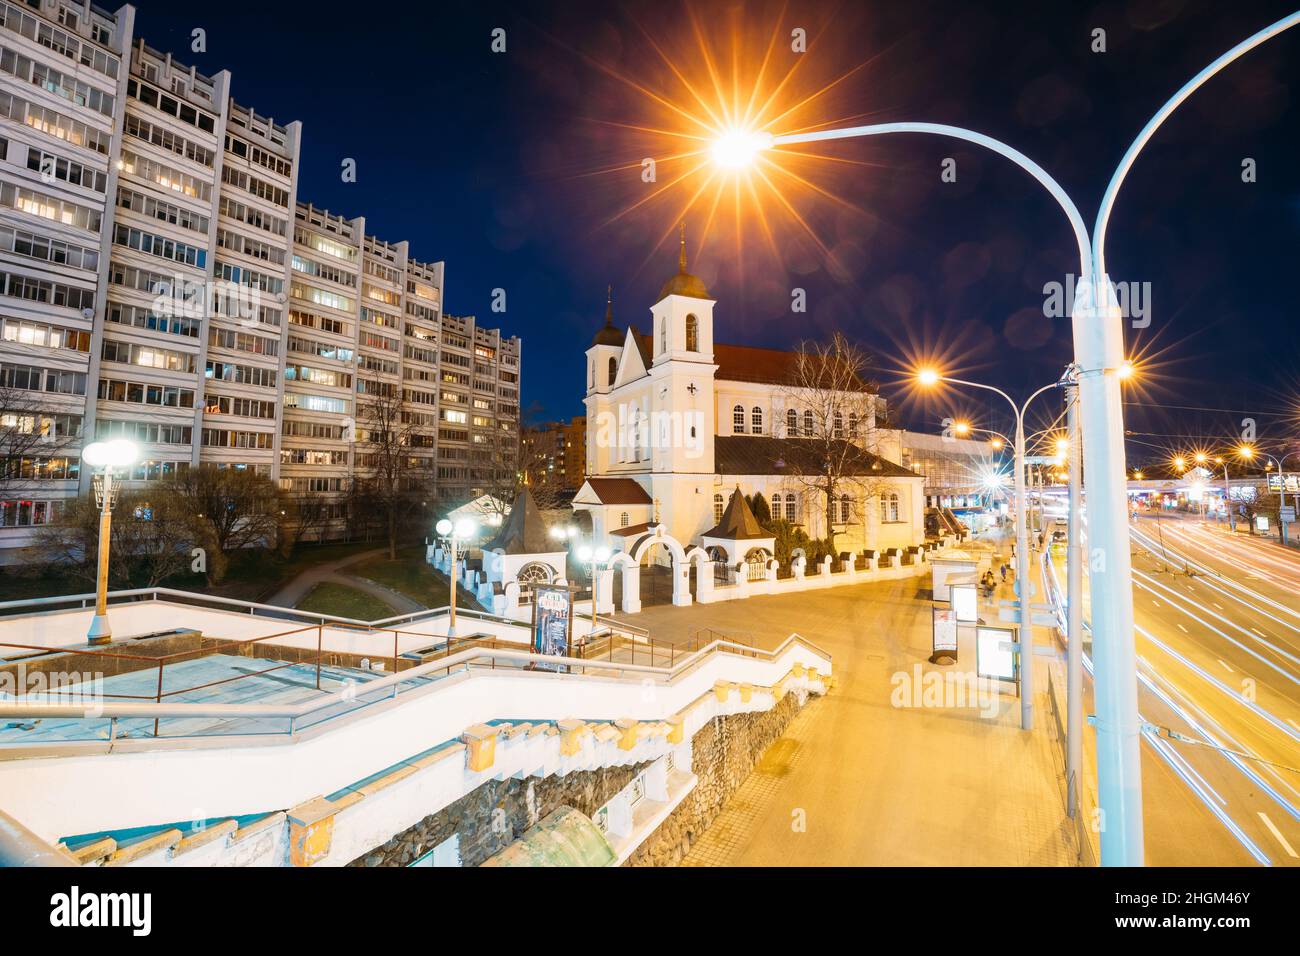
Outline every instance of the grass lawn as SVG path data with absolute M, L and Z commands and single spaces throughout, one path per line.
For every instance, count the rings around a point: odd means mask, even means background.
M 324 582 L 315 586 L 297 605 L 297 609 L 367 621 L 388 617 L 397 612 L 384 602 L 360 590 L 331 582 Z
M 232 556 L 225 580 L 215 587 L 208 587 L 204 575 L 186 572 L 172 577 L 164 583 L 169 587 L 234 599 L 258 602 L 310 567 L 339 559 L 380 546 L 374 542 L 350 542 L 346 543 L 300 544 L 288 559 L 269 551 L 247 551 Z M 15 565 L 0 568 L 0 601 L 94 592 L 93 581 L 61 570 L 37 565 Z
M 425 551 L 423 545 L 398 548 L 396 561 L 386 557 L 372 558 L 346 567 L 345 573 L 356 575 L 383 585 L 408 597 L 427 608 L 436 608 L 448 605 L 450 601 L 449 583 L 425 561 Z M 458 606 L 479 609 L 479 605 L 464 588 L 458 590 Z

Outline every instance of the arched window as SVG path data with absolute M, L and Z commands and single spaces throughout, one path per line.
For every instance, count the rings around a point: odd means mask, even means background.
M 733 407 L 733 432 L 737 434 L 743 434 L 745 431 L 745 415 L 743 406 L 738 404 Z
M 660 350 L 661 354 L 666 353 L 668 349 L 667 340 L 668 324 L 667 317 L 665 317 L 661 324 L 661 333 Z
M 724 508 L 724 500 L 722 494 L 715 494 L 713 499 L 714 521 L 715 525 L 720 523 L 722 519 Z
M 594 387 L 595 379 L 595 363 L 593 358 L 590 364 L 589 377 L 589 387 Z
M 852 511 L 851 504 L 851 500 L 849 495 L 843 493 L 840 500 L 840 522 L 847 525 L 851 522 Z
M 803 435 L 806 437 L 814 437 L 814 420 L 812 410 L 805 410 L 803 414 Z
M 797 412 L 793 409 L 788 409 L 786 416 L 786 423 L 787 437 L 796 437 L 798 433 L 798 417 Z
M 638 407 L 634 406 L 631 415 L 631 437 L 630 460 L 635 462 L 640 460 L 641 438 L 640 412 Z
M 844 436 L 844 421 L 842 412 L 836 411 L 833 418 L 833 438 L 841 440 Z
M 880 503 L 881 511 L 881 522 L 898 522 L 900 511 L 900 501 L 898 493 L 892 493 L 888 495 L 882 495 Z
M 791 493 L 786 496 L 785 515 L 787 521 L 792 523 L 797 520 L 798 502 L 798 495 Z
M 849 427 L 849 437 L 855 440 L 858 436 L 859 415 L 855 412 L 851 412 L 848 419 Z
M 900 496 L 896 493 L 891 493 L 890 498 L 890 509 L 891 521 L 896 522 L 900 520 Z
M 751 411 L 751 425 L 753 434 L 763 434 L 763 414 L 762 409 L 758 406 L 754 406 Z
M 617 357 L 611 356 L 608 365 L 608 385 L 613 386 L 617 377 L 618 367 Z
M 629 526 L 630 522 L 630 516 L 628 512 L 623 512 L 620 516 L 620 527 L 625 528 Z
M 699 352 L 699 325 L 697 317 L 693 314 L 689 314 L 686 318 L 686 350 L 692 352 Z
M 778 493 L 771 496 L 770 510 L 773 518 L 779 520 L 782 518 L 782 495 Z

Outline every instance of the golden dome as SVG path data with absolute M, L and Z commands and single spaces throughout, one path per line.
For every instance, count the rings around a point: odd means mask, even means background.
M 670 295 L 678 295 L 702 299 L 712 299 L 702 280 L 686 271 L 687 262 L 685 244 L 685 228 L 683 223 L 680 230 L 679 270 L 677 274 L 669 278 L 661 289 L 660 300 Z

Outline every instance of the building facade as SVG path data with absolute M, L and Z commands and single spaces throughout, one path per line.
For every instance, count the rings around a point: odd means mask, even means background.
M 874 423 L 885 401 L 867 383 L 858 382 L 853 396 L 829 396 L 801 388 L 794 372 L 798 353 L 714 343 L 714 301 L 701 281 L 686 271 L 684 237 L 678 273 L 667 281 L 651 311 L 651 335 L 614 326 L 611 307 L 586 356 L 587 478 L 574 500 L 573 509 L 590 520 L 592 536 L 616 549 L 634 536 L 660 525 L 683 546 L 703 543 L 707 531 L 720 524 L 735 490 L 765 496 L 773 515 L 802 527 L 814 540 L 833 536 L 836 548 L 845 551 L 910 547 L 924 542 L 924 478 L 879 454 Z M 828 451 L 837 457 L 842 478 L 833 502 L 817 487 L 815 457 Z M 818 417 L 839 398 L 854 412 L 845 413 L 822 442 Z
M 405 242 L 388 243 L 366 233 L 365 219 L 336 216 L 297 199 L 301 124 L 281 124 L 231 99 L 229 72 L 206 77 L 134 37 L 134 8 L 105 11 L 86 3 L 0 0 L 0 432 L 7 436 L 0 482 L 0 563 L 30 540 L 34 529 L 55 519 L 63 502 L 89 490 L 90 473 L 79 465 L 83 442 L 130 437 L 142 450 L 128 480 L 143 483 L 201 464 L 255 469 L 313 508 L 314 535 L 331 538 L 347 532 L 347 492 L 366 471 L 364 411 L 370 396 L 393 395 L 409 432 L 410 469 L 444 500 L 460 500 L 513 469 L 519 420 L 520 340 L 443 312 L 444 265 L 415 260 Z

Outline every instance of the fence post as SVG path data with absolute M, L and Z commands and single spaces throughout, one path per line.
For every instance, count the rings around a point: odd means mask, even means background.
M 161 658 L 159 661 L 156 697 L 156 703 L 160 705 L 162 696 L 163 684 L 163 676 L 164 662 Z M 155 738 L 159 737 L 159 718 L 155 717 L 154 734 Z
M 316 689 L 320 691 L 321 663 L 321 659 L 323 655 L 323 625 L 318 623 L 318 644 L 316 664 Z
M 393 673 L 396 674 L 398 670 L 398 649 L 399 633 L 396 627 L 393 632 L 394 638 L 393 665 Z

